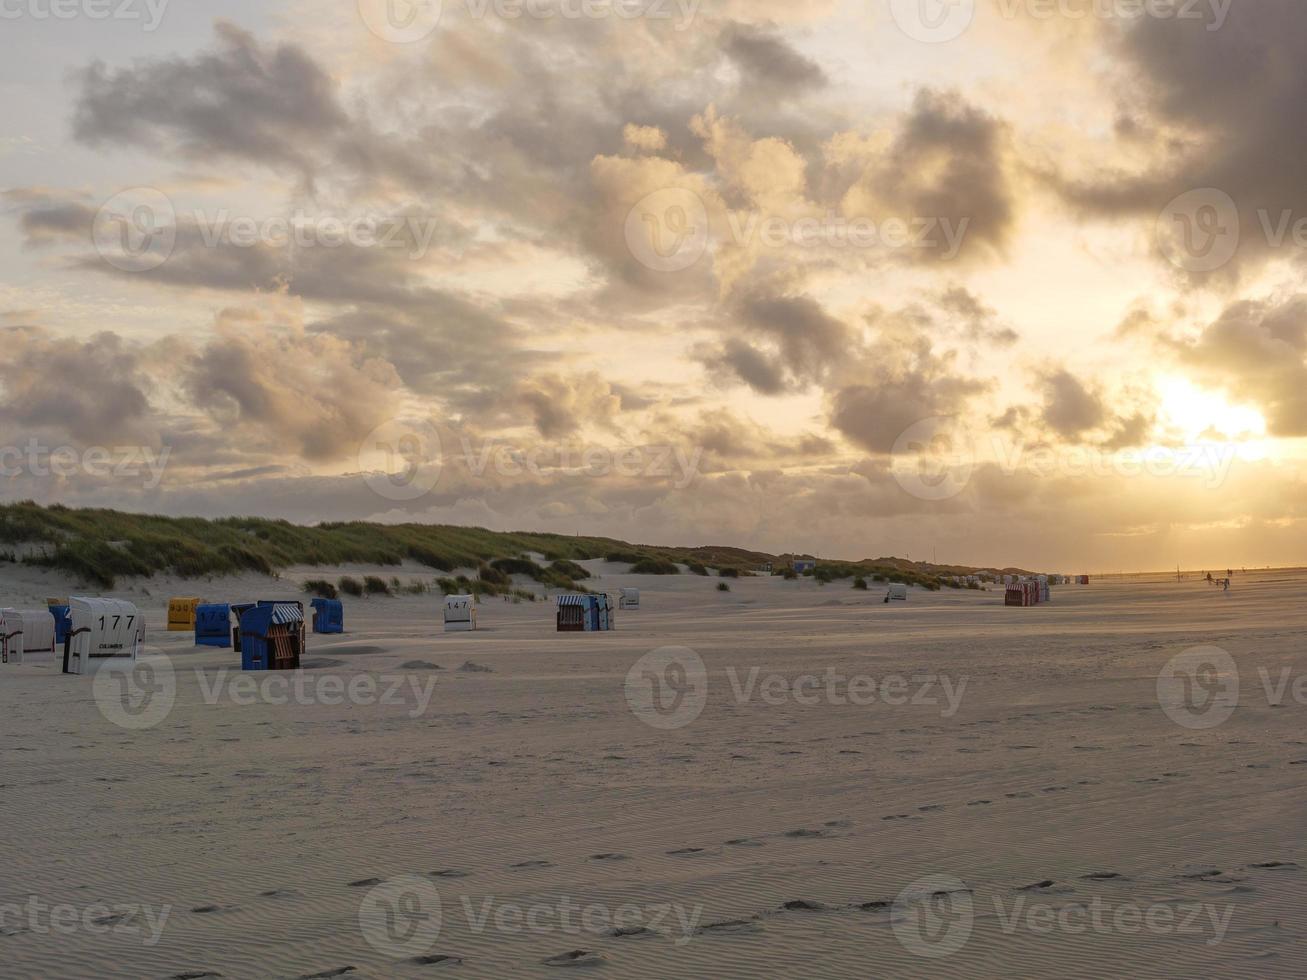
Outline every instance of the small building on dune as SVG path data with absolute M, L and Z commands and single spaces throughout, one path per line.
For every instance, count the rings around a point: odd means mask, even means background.
M 473 631 L 477 630 L 477 619 L 475 597 L 471 595 L 445 595 L 443 611 L 444 626 L 445 632 Z
M 195 644 L 229 649 L 232 645 L 232 640 L 230 624 L 231 608 L 228 604 L 214 604 L 200 604 L 195 610 Z
M 566 632 L 610 631 L 616 627 L 612 606 L 606 594 L 566 594 L 557 597 L 557 630 Z
M 0 662 L 22 664 L 25 656 L 45 654 L 53 655 L 55 650 L 55 620 L 48 608 L 23 610 L 9 608 L 0 610 Z
M 235 603 L 230 605 L 230 615 L 234 621 L 231 626 L 232 646 L 235 653 L 241 653 L 240 620 L 246 611 L 255 607 L 259 603 L 251 602 Z
M 311 600 L 310 604 L 313 610 L 312 627 L 314 633 L 323 634 L 340 634 L 344 633 L 343 624 L 343 605 L 341 600 L 318 597 Z
M 245 609 L 240 618 L 240 648 L 243 671 L 295 670 L 299 668 L 305 645 L 305 621 L 303 605 L 297 601 L 262 601 Z
M 1038 582 L 1031 581 L 1009 584 L 1006 589 L 1005 606 L 1029 607 L 1037 605 L 1041 602 L 1042 591 Z
M 558 596 L 556 602 L 556 623 L 557 631 L 563 632 L 586 631 L 587 612 L 589 596 L 568 594 Z
M 133 603 L 123 600 L 72 596 L 70 600 L 70 627 L 64 644 L 63 672 L 74 674 L 89 674 L 108 663 L 116 661 L 134 662 L 139 656 L 145 632 L 144 620 Z
M 885 602 L 894 601 L 907 601 L 909 596 L 907 585 L 902 583 L 891 583 L 888 588 Z
M 814 571 L 817 563 L 814 559 L 796 559 L 791 562 L 791 567 L 794 572 L 801 575 Z
M 71 626 L 70 606 L 66 603 L 47 606 L 54 620 L 55 626 L 55 642 L 57 650 L 63 646 Z
M 203 602 L 199 597 L 177 597 L 170 599 L 168 607 L 167 630 L 171 632 L 187 632 L 194 630 L 196 611 Z
M 631 588 L 622 588 L 620 591 L 619 604 L 619 609 L 638 609 L 640 606 L 640 593 L 639 589 Z

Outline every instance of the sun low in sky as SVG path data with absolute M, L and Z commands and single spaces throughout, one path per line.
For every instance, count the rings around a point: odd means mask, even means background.
M 1004 0 L 738 0 L 233 2 L 222 7 L 140 0 L 112 10 L 22 4 L 5 14 L 0 237 L 0 460 L 4 497 L 183 514 L 423 521 L 598 534 L 651 543 L 732 545 L 854 559 L 892 554 L 1058 570 L 1299 564 L 1304 547 L 1303 437 L 1307 435 L 1307 187 L 1301 118 L 1307 7 L 1292 0 L 1158 4 Z

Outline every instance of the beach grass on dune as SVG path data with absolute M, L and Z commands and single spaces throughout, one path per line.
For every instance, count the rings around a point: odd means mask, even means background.
M 287 521 L 253 517 L 203 518 L 136 514 L 104 509 L 81 509 L 24 502 L 0 505 L 0 546 L 11 549 L 23 563 L 62 570 L 81 582 L 112 589 L 118 578 L 171 573 L 185 578 L 251 572 L 272 575 L 289 566 L 398 565 L 407 560 L 443 573 L 465 568 L 490 568 L 506 575 L 524 574 L 549 587 L 567 588 L 587 577 L 577 561 L 607 558 L 658 574 L 679 574 L 678 563 L 701 575 L 709 566 L 730 575 L 748 575 L 766 564 L 781 569 L 787 557 L 723 546 L 679 547 L 637 545 L 609 538 L 533 532 L 497 532 L 481 528 L 444 525 L 344 522 L 302 526 Z M 891 558 L 856 562 L 822 561 L 813 575 L 822 582 L 864 575 L 931 588 L 941 587 L 941 575 L 971 573 L 977 569 L 923 565 Z M 542 555 L 548 564 L 538 564 L 530 555 Z

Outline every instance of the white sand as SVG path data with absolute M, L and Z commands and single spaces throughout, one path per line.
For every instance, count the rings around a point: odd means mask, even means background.
M 400 704 L 321 704 L 274 704 L 203 695 L 238 658 L 160 630 L 169 593 L 225 600 L 295 595 L 298 580 L 341 574 L 298 568 L 278 581 L 150 582 L 114 593 L 139 601 L 151 624 L 150 655 L 171 657 L 177 701 L 157 726 L 126 731 L 98 709 L 91 678 L 62 676 L 49 661 L 0 668 L 3 907 L 0 929 L 0 975 L 7 977 L 545 977 L 568 971 L 543 961 L 576 950 L 593 953 L 571 968 L 593 977 L 1247 977 L 1307 975 L 1304 832 L 1307 822 L 1307 707 L 1268 705 L 1257 670 L 1307 672 L 1305 580 L 1279 573 L 1239 577 L 1228 595 L 1196 582 L 1107 583 L 1057 589 L 1050 607 L 1005 609 L 999 593 L 913 591 L 906 605 L 837 585 L 746 578 L 718 594 L 716 579 L 631 577 L 596 562 L 602 588 L 640 587 L 643 609 L 619 614 L 614 634 L 555 634 L 552 605 L 484 602 L 477 634 L 443 634 L 437 596 L 346 601 L 346 636 L 310 638 L 308 679 L 403 678 Z M 938 705 L 737 702 L 725 672 L 757 667 L 788 679 L 833 668 L 846 675 L 938 675 L 966 688 L 955 716 Z M 1184 729 L 1158 708 L 1155 678 L 1170 657 L 1196 644 L 1218 644 L 1237 658 L 1244 691 L 1233 717 L 1211 730 Z M 623 695 L 627 671 L 647 651 L 670 644 L 694 648 L 710 669 L 709 699 L 697 721 L 663 732 L 638 721 Z M 910 941 L 921 910 L 872 907 L 932 873 L 966 883 L 971 934 L 953 955 L 931 959 Z M 370 944 L 386 892 L 353 883 L 417 875 L 440 895 L 440 935 L 399 959 Z M 516 911 L 564 903 L 610 911 L 627 904 L 656 935 L 614 937 L 562 929 L 556 912 L 535 911 L 536 931 L 519 926 Z M 7 568 L 0 586 L 6 604 L 68 593 L 55 576 Z M 933 899 L 947 943 L 966 919 L 963 894 Z M 72 908 L 82 924 L 55 935 L 29 898 Z M 1107 928 L 1076 928 L 1075 903 L 1098 908 Z M 677 913 L 698 925 L 744 921 L 686 937 Z M 424 712 L 408 680 L 437 682 Z M 461 957 L 462 963 L 414 963 L 413 955 Z M 400 669 L 412 660 L 439 664 L 443 671 Z M 1152 914 L 1151 930 L 1135 925 L 1133 908 Z M 1208 914 L 1227 917 L 1219 942 Z M 145 941 L 166 909 L 157 944 Z M 459 671 L 469 660 L 494 672 Z M 781 910 L 796 899 L 821 907 Z

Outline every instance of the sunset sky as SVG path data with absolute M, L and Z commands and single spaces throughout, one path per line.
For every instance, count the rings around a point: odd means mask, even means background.
M 179 514 L 422 521 L 609 535 L 650 544 L 724 544 L 852 559 L 887 555 L 1064 572 L 1302 564 L 1307 553 L 1307 293 L 1300 287 L 1307 255 L 1307 5 L 1297 0 L 1177 0 L 1173 4 L 1102 0 L 702 0 L 532 0 L 452 0 L 411 9 L 404 0 L 126 1 L 135 18 L 48 17 L 48 2 L 22 0 L 1 24 L 0 443 L 8 447 L 2 497 Z M 51 476 L 40 460 L 62 448 L 167 461 L 161 471 L 79 463 Z

